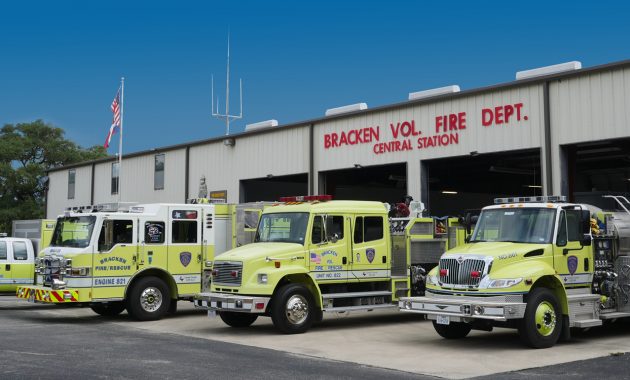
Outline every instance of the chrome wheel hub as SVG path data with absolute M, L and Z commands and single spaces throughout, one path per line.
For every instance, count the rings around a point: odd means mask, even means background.
M 160 308 L 162 304 L 163 298 L 162 294 L 160 290 L 154 287 L 147 287 L 141 294 L 140 299 L 140 303 L 143 310 L 147 312 L 154 312 Z
M 303 296 L 297 294 L 290 297 L 286 304 L 286 313 L 288 321 L 292 324 L 301 324 L 307 319 L 309 310 L 308 309 L 308 304 L 306 300 Z

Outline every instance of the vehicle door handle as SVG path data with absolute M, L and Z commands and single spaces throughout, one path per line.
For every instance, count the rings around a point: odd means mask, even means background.
M 6 264 L 5 266 L 5 270 L 7 271 L 11 270 L 11 266 L 10 264 Z
M 345 264 L 343 265 L 347 264 L 347 259 L 348 258 L 344 257 L 342 259 L 342 264 Z

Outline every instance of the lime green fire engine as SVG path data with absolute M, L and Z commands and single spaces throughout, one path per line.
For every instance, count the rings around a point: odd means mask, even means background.
M 138 320 L 153 320 L 161 318 L 165 313 L 175 311 L 178 300 L 188 300 L 201 291 L 204 267 L 213 261 L 215 256 L 236 246 L 248 243 L 252 240 L 258 218 L 263 208 L 262 204 L 239 205 L 217 204 L 145 204 L 112 203 L 95 206 L 74 207 L 58 218 L 49 246 L 42 251 L 35 265 L 36 284 L 18 287 L 16 296 L 31 302 L 87 306 L 100 315 L 117 315 L 126 309 L 130 316 Z
M 605 213 L 592 206 L 568 203 L 564 197 L 545 197 L 504 198 L 495 200 L 495 204 L 484 208 L 478 218 L 475 229 L 467 244 L 455 248 L 444 253 L 436 266 L 426 277 L 427 290 L 425 296 L 400 298 L 399 305 L 401 311 L 424 314 L 431 320 L 437 333 L 447 339 L 463 338 L 473 329 L 491 331 L 493 327 L 517 328 L 523 343 L 535 348 L 551 347 L 560 339 L 570 339 L 570 328 L 588 328 L 601 325 L 603 321 L 630 316 L 630 205 L 625 197 L 617 196 L 606 196 L 615 200 L 620 211 Z
M 323 312 L 344 312 L 396 307 L 399 297 L 423 293 L 424 274 L 436 265 L 443 250 L 464 242 L 465 231 L 456 218 L 440 220 L 418 217 L 389 219 L 387 207 L 381 202 L 355 201 L 331 201 L 328 196 L 286 197 L 285 203 L 266 208 L 260 219 L 254 242 L 246 246 L 231 250 L 216 258 L 211 269 L 211 287 L 195 297 L 195 307 L 208 311 L 209 316 L 218 315 L 230 327 L 245 327 L 250 325 L 260 316 L 270 316 L 275 327 L 284 333 L 303 333 L 323 317 Z

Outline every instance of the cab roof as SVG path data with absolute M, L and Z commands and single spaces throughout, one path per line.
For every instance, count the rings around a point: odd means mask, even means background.
M 271 213 L 290 212 L 326 213 L 345 213 L 386 214 L 387 210 L 384 203 L 372 201 L 353 201 L 337 200 L 337 201 L 290 203 L 280 203 L 267 208 L 264 211 L 265 214 Z

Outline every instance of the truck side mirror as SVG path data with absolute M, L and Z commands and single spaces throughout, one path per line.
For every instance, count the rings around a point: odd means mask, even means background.
M 591 231 L 590 214 L 590 210 L 581 210 L 581 215 L 580 222 L 581 220 L 582 239 L 580 239 L 580 244 L 583 246 L 591 246 Z

